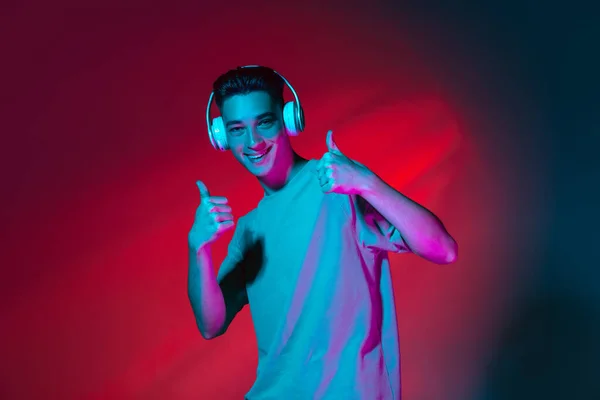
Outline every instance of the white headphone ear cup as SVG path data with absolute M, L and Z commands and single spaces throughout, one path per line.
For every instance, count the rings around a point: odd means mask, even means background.
M 301 132 L 297 124 L 296 111 L 296 106 L 294 101 L 285 104 L 283 111 L 284 124 L 289 135 L 292 136 L 296 136 Z
M 224 151 L 229 149 L 225 128 L 222 117 L 217 117 L 212 120 L 211 135 L 211 142 L 217 150 Z

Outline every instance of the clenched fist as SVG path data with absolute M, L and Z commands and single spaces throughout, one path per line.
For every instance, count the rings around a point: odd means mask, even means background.
M 231 207 L 227 204 L 228 200 L 224 197 L 210 196 L 207 187 L 201 181 L 197 181 L 196 183 L 200 192 L 200 204 L 197 208 L 193 225 L 188 235 L 189 246 L 197 251 L 201 247 L 211 243 L 217 239 L 226 231 L 234 226 L 233 217 L 231 213 Z

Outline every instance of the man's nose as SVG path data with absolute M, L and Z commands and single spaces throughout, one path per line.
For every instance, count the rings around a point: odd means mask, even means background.
M 248 130 L 247 137 L 247 146 L 251 148 L 263 142 L 263 138 L 258 134 L 254 128 L 250 127 Z

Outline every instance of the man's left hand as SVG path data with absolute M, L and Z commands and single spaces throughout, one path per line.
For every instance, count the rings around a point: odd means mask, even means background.
M 333 133 L 330 129 L 327 134 L 326 142 L 328 150 L 319 161 L 317 165 L 317 169 L 318 177 L 321 188 L 324 193 L 353 194 L 361 194 L 365 189 L 372 174 L 368 168 L 344 155 L 338 148 L 333 139 Z

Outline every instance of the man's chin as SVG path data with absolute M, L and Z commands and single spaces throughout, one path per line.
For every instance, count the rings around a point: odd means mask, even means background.
M 272 168 L 274 163 L 273 154 L 267 154 L 262 162 L 254 163 L 247 158 L 244 160 L 244 164 L 247 170 L 254 175 L 258 177 L 268 175 Z
M 271 164 L 269 163 L 262 164 L 260 165 L 256 165 L 248 161 L 244 163 L 247 170 L 253 175 L 257 177 L 263 177 L 268 175 L 271 169 Z

